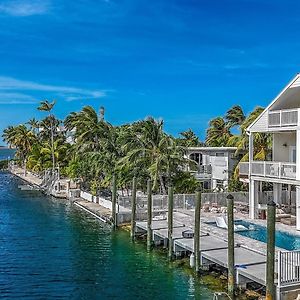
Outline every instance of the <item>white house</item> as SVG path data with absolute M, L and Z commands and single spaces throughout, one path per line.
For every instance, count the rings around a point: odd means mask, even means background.
M 283 198 L 282 190 L 284 189 L 295 195 L 293 200 L 291 196 L 289 205 L 294 208 L 294 213 L 296 216 L 296 228 L 300 231 L 300 118 L 299 114 L 300 110 L 300 75 L 298 74 L 279 94 L 253 123 L 248 127 L 249 143 L 249 163 L 240 163 L 240 177 L 242 181 L 249 182 L 249 210 L 250 218 L 257 218 L 260 206 L 259 203 L 261 198 L 259 188 L 262 182 L 273 184 L 273 199 L 278 204 L 282 204 Z M 267 133 L 271 134 L 273 146 L 272 147 L 272 154 L 269 161 L 255 161 L 253 158 L 253 133 Z
M 190 168 L 189 171 L 194 174 L 197 179 L 202 182 L 205 189 L 227 188 L 230 177 L 238 161 L 235 155 L 236 147 L 189 147 L 187 150 L 187 157 L 192 160 L 196 161 L 197 165 L 195 168 Z

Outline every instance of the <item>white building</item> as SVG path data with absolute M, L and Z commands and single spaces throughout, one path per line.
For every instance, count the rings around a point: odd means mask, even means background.
M 226 189 L 228 185 L 229 180 L 236 165 L 238 161 L 235 155 L 236 147 L 189 147 L 187 150 L 187 157 L 192 160 L 196 161 L 197 165 L 193 168 L 189 168 L 189 171 L 192 172 L 199 181 L 203 182 L 203 187 L 206 189 L 210 189 L 214 190 L 218 188 L 222 189 Z
M 280 205 L 283 201 L 282 192 L 283 188 L 290 192 L 293 191 L 295 197 L 290 197 L 290 201 L 289 206 L 293 206 L 296 217 L 296 227 L 300 231 L 300 119 L 299 115 L 300 109 L 300 75 L 298 74 L 280 93 L 254 122 L 248 127 L 249 141 L 249 163 L 240 163 L 240 177 L 242 181 L 249 182 L 249 208 L 250 218 L 254 219 L 258 217 L 260 197 L 260 187 L 262 182 L 271 183 L 273 186 L 273 198 L 276 203 Z M 272 154 L 269 161 L 254 161 L 253 156 L 253 133 L 269 133 L 272 137 Z

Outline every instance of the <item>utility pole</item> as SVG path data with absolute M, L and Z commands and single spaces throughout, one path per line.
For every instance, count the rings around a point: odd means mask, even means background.
M 117 175 L 113 174 L 112 181 L 112 214 L 113 228 L 116 229 L 117 225 L 116 208 L 117 193 L 116 180 L 116 176 Z
M 137 186 L 136 177 L 133 178 L 132 191 L 132 200 L 131 217 L 131 238 L 133 242 L 135 240 L 136 222 L 136 192 Z
M 194 239 L 194 243 L 195 263 L 195 269 L 196 273 L 198 273 L 200 269 L 200 221 L 201 201 L 201 193 L 200 188 L 196 193 L 195 215 L 195 222 Z
M 173 233 L 173 216 L 174 198 L 174 190 L 173 186 L 169 186 L 168 189 L 168 259 L 171 260 L 172 260 L 173 256 L 173 243 L 172 239 Z
M 152 247 L 152 184 L 150 179 L 148 179 L 147 184 L 147 212 L 148 216 L 147 221 L 147 251 L 150 251 Z
M 235 297 L 235 270 L 234 249 L 234 211 L 233 213 L 234 207 L 234 198 L 230 193 L 227 197 L 227 213 L 228 221 L 227 219 L 228 229 L 228 291 L 229 295 L 233 300 Z
M 266 300 L 275 300 L 275 293 L 274 276 L 275 254 L 275 220 L 276 206 L 275 202 L 271 200 L 271 201 L 268 202 L 267 209 L 267 261 L 266 284 Z

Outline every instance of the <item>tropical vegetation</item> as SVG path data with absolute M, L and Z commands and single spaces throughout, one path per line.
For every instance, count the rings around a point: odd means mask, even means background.
M 151 117 L 128 124 L 114 126 L 103 118 L 103 108 L 99 115 L 92 106 L 84 106 L 81 111 L 71 113 L 63 120 L 57 119 L 53 112 L 55 108 L 55 101 L 43 100 L 38 107 L 38 110 L 48 113 L 43 120 L 30 119 L 26 124 L 7 127 L 3 133 L 3 139 L 10 146 L 16 148 L 16 157 L 21 165 L 34 172 L 40 173 L 47 169 L 59 169 L 61 175 L 81 181 L 83 188 L 96 194 L 110 187 L 113 175 L 117 177 L 118 188 L 125 192 L 130 190 L 132 179 L 136 177 L 140 189 L 145 190 L 148 177 L 152 180 L 152 188 L 154 192 L 166 194 L 168 185 L 173 184 L 177 193 L 193 193 L 200 183 L 186 170 L 186 165 L 195 163 L 186 158 L 185 154 L 187 147 L 206 146 L 233 146 L 237 147 L 236 155 L 243 161 L 248 160 L 248 138 L 246 129 L 258 116 L 262 112 L 262 108 L 257 108 L 247 116 L 240 106 L 234 106 L 226 112 L 225 116 L 215 118 L 210 121 L 204 144 L 190 128 L 175 137 L 165 132 L 164 127 L 164 122 Z M 268 135 L 262 134 L 255 134 L 254 139 L 256 159 L 265 159 L 270 150 L 270 139 Z M 230 183 L 230 188 L 236 190 L 244 188 L 238 181 L 236 170 Z

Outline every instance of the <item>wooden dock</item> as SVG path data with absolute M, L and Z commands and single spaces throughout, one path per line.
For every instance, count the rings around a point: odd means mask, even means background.
M 242 284 L 250 282 L 255 282 L 261 285 L 265 286 L 266 262 L 266 256 L 256 251 L 237 245 L 235 247 L 235 262 L 237 273 L 237 283 Z M 201 264 L 206 267 L 208 266 L 215 265 L 227 269 L 228 265 L 228 248 L 227 241 L 218 237 L 210 235 L 209 232 L 201 231 L 200 238 L 200 246 Z M 175 255 L 179 256 L 184 253 L 194 253 L 194 238 L 183 238 L 182 233 L 187 230 L 193 230 L 193 226 L 186 227 L 185 224 L 174 221 L 173 228 L 172 242 Z M 167 220 L 160 220 L 158 221 L 152 221 L 152 226 L 153 240 L 156 245 L 167 245 L 168 233 L 168 225 Z M 147 222 L 136 222 L 136 230 L 137 234 L 145 234 L 147 231 Z

